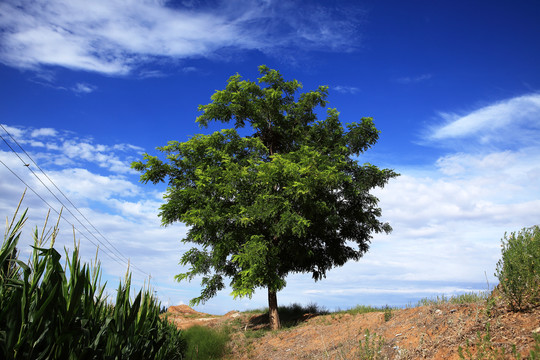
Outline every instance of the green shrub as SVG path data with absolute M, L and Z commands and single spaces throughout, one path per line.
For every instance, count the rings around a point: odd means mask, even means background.
M 359 358 L 363 360 L 375 360 L 383 358 L 382 351 L 385 342 L 383 338 L 375 333 L 371 335 L 370 330 L 366 329 L 364 335 L 364 340 L 360 339 L 359 343 L 359 347 L 360 351 L 359 354 Z
M 392 318 L 392 308 L 387 305 L 386 305 L 384 309 L 384 321 L 387 322 Z
M 219 330 L 203 326 L 194 326 L 184 331 L 184 335 L 187 342 L 187 359 L 200 360 L 220 359 L 225 353 L 227 343 L 229 339 L 229 334 L 226 328 L 219 329 Z
M 540 304 L 540 226 L 535 226 L 530 228 L 526 228 L 517 233 L 511 233 L 508 237 L 506 234 L 502 240 L 502 258 L 498 261 L 495 274 L 499 280 L 499 285 L 503 298 L 512 310 L 523 310 L 530 307 L 534 307 Z
M 45 236 L 46 222 L 41 234 L 35 228 L 33 251 L 28 264 L 18 259 L 15 251 L 26 217 L 26 210 L 19 221 L 15 222 L 17 212 L 8 226 L 0 252 L 0 359 L 16 359 L 182 359 L 186 343 L 175 327 L 159 317 L 159 305 L 149 289 L 139 291 L 134 300 L 130 300 L 131 276 L 127 275 L 124 283 L 119 285 L 115 304 L 108 303 L 104 293 L 104 288 L 99 282 L 101 271 L 98 261 L 92 266 L 81 264 L 77 245 L 70 256 L 66 250 L 67 261 L 65 266 L 60 265 L 61 255 L 52 247 L 58 232 L 58 225 L 53 228 L 52 232 Z M 48 248 L 44 247 L 47 242 L 51 244 Z

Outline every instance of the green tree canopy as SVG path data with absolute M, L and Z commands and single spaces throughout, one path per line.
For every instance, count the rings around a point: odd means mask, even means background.
M 337 109 L 329 109 L 325 120 L 318 120 L 315 110 L 326 105 L 328 87 L 322 86 L 316 90 L 296 95 L 302 85 L 297 81 L 285 81 L 278 71 L 260 65 L 258 82 L 243 80 L 240 75 L 231 76 L 224 90 L 216 91 L 209 104 L 198 106 L 202 114 L 196 120 L 202 128 L 212 121 L 234 124 L 234 128 L 222 130 L 208 135 L 197 135 L 185 142 L 172 141 L 157 150 L 166 154 L 166 161 L 144 153 L 144 160 L 133 163 L 132 167 L 141 172 L 141 181 L 157 183 L 167 181 L 168 186 L 160 214 L 163 225 L 181 221 L 190 227 L 184 242 L 198 244 L 182 256 L 180 264 L 189 266 L 189 270 L 176 276 L 179 281 L 202 275 L 202 292 L 192 303 L 204 302 L 225 287 L 225 278 L 229 278 L 233 297 L 251 296 L 258 287 L 268 288 L 270 315 L 273 327 L 278 327 L 276 292 L 284 288 L 288 273 L 311 273 L 315 280 L 323 279 L 330 268 L 343 265 L 349 260 L 359 260 L 368 249 L 373 233 L 391 232 L 389 224 L 380 221 L 381 212 L 377 198 L 369 193 L 372 188 L 384 186 L 397 173 L 369 164 L 360 164 L 357 157 L 377 142 L 379 134 L 371 118 L 363 118 L 359 121 L 342 126 Z M 246 136 L 239 136 L 238 128 L 252 128 L 253 134 Z

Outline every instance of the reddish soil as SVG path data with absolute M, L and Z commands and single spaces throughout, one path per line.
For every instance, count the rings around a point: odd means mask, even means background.
M 226 324 L 233 329 L 227 359 L 351 359 L 355 358 L 388 359 L 459 359 L 458 347 L 468 348 L 472 353 L 466 359 L 473 358 L 502 359 L 513 359 L 511 346 L 515 345 L 517 350 L 523 359 L 535 348 L 534 333 L 540 333 L 540 307 L 524 312 L 510 312 L 500 304 L 493 307 L 488 311 L 484 302 L 477 304 L 443 304 L 396 310 L 392 310 L 390 319 L 385 321 L 383 312 L 351 315 L 347 313 L 323 315 L 314 315 L 306 314 L 296 321 L 295 325 L 279 331 L 256 331 L 269 327 L 265 315 L 231 312 L 222 317 L 199 313 L 186 306 L 169 308 L 169 318 L 182 328 L 196 325 L 220 326 Z M 370 332 L 369 343 L 371 349 L 380 349 L 379 355 L 370 357 L 360 344 L 366 345 L 366 329 Z M 490 341 L 479 339 L 479 335 L 485 338 L 486 334 L 489 326 Z

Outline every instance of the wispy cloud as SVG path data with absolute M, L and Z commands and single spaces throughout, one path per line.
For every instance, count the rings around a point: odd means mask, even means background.
M 432 78 L 432 74 L 423 74 L 418 76 L 408 77 L 410 76 L 398 78 L 395 81 L 402 84 L 409 84 L 422 82 L 428 80 Z
M 72 86 L 71 90 L 79 94 L 86 94 L 94 92 L 97 88 L 96 86 L 85 83 L 78 83 L 73 87 Z
M 27 69 L 39 69 L 49 65 L 116 75 L 128 74 L 140 65 L 164 58 L 183 59 L 214 56 L 221 49 L 257 50 L 272 53 L 282 48 L 314 49 L 330 51 L 349 51 L 357 45 L 358 35 L 357 25 L 359 10 L 312 5 L 300 15 L 296 2 L 282 2 L 262 0 L 242 1 L 218 1 L 211 7 L 195 8 L 183 5 L 168 6 L 168 2 L 148 0 L 97 0 L 93 2 L 61 0 L 38 0 L 22 4 L 15 0 L 7 0 L 0 3 L 0 28 L 3 32 L 0 61 L 9 66 Z
M 463 141 L 482 145 L 507 146 L 511 144 L 523 146 L 535 146 L 540 144 L 540 94 L 532 93 L 496 102 L 463 114 L 444 112 L 438 113 L 441 124 L 430 128 L 425 139 L 434 142 L 446 142 Z
M 333 89 L 334 90 L 341 93 L 348 94 L 355 94 L 359 92 L 361 90 L 357 87 L 352 86 L 348 86 L 336 85 L 338 86 L 334 86 Z

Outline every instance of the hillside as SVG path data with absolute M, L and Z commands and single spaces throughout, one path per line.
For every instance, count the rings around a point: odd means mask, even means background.
M 222 317 L 199 313 L 186 306 L 169 308 L 169 319 L 183 329 L 198 324 L 213 327 L 228 326 L 231 332 L 228 353 L 224 359 L 341 359 L 363 358 L 374 359 L 459 359 L 458 348 L 463 346 L 465 358 L 513 359 L 518 352 L 524 359 L 534 348 L 540 355 L 540 341 L 535 341 L 534 336 L 540 336 L 540 308 L 524 312 L 509 312 L 500 304 L 481 302 L 458 304 L 434 302 L 428 305 L 411 308 L 356 314 L 352 311 L 322 315 L 306 314 L 287 324 L 285 329 L 275 332 L 266 330 L 268 325 L 264 314 L 231 312 Z M 516 350 L 512 351 L 513 344 Z

